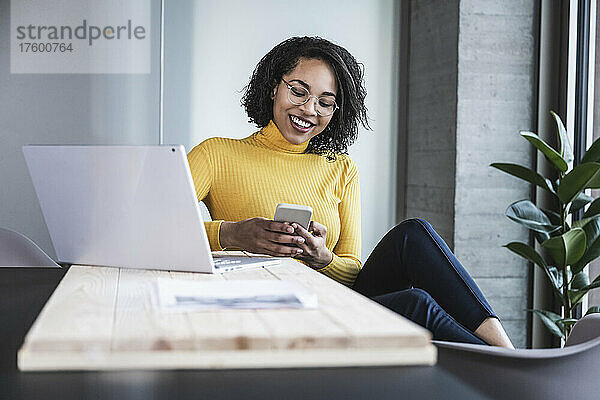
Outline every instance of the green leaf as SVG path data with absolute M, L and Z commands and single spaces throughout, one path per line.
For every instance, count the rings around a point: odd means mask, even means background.
M 554 192 L 547 182 L 545 178 L 536 172 L 528 168 L 524 167 L 520 165 L 508 163 L 494 163 L 490 165 L 490 166 L 498 169 L 509 174 L 526 181 L 531 183 L 551 192 Z
M 567 265 L 571 265 L 579 260 L 584 254 L 586 247 L 586 239 L 584 230 L 581 228 L 574 228 L 561 235 L 552 238 L 541 244 L 542 246 L 548 249 L 557 266 L 563 267 Z
M 595 216 L 595 215 L 600 214 L 600 198 L 596 198 L 590 205 L 584 214 L 584 218 Z
M 583 288 L 590 284 L 590 281 L 587 273 L 583 272 L 579 272 L 574 275 L 572 280 L 571 283 L 571 289 L 576 290 L 582 289 Z
M 536 240 L 540 245 L 545 241 L 551 238 L 550 234 L 543 232 L 533 231 Z
M 577 227 L 582 228 L 586 225 L 594 220 L 594 218 L 583 218 L 573 222 L 573 227 Z
M 549 266 L 548 269 L 550 275 L 552 279 L 552 282 L 555 288 L 558 290 L 561 297 L 562 299 L 562 295 L 561 288 L 563 283 L 563 279 L 562 272 L 557 269 L 557 268 L 553 266 Z
M 556 281 L 556 287 L 559 288 L 562 286 L 562 274 L 557 268 L 553 266 L 549 266 L 548 269 L 552 278 L 555 283 Z
M 547 270 L 547 265 L 540 254 L 532 247 L 524 243 L 518 242 L 512 242 L 504 246 L 513 252 L 539 266 Z
M 568 296 L 572 307 L 580 303 L 587 292 L 588 291 L 576 290 L 568 290 Z
M 599 189 L 600 187 L 600 172 L 594 176 L 586 186 L 586 188 L 597 189 Z M 600 164 L 598 163 L 589 163 L 585 164 L 582 165 L 585 165 Z
M 556 321 L 555 323 L 563 333 L 566 329 L 566 327 L 571 327 L 576 324 L 578 320 L 574 318 L 566 318 Z
M 544 232 L 551 233 L 561 228 L 557 225 L 553 225 L 547 215 L 538 208 L 529 200 L 520 200 L 510 205 L 504 214 L 510 219 L 525 226 L 530 229 L 539 232 Z
M 521 131 L 520 134 L 532 144 L 541 152 L 543 153 L 547 160 L 553 164 L 555 168 L 562 172 L 566 172 L 568 168 L 567 162 L 562 158 L 560 154 L 549 145 L 545 142 L 536 134 L 532 132 L 525 131 Z
M 578 321 L 577 319 L 573 318 L 566 318 L 558 320 L 554 323 L 563 331 L 565 326 L 568 326 L 566 327 L 575 325 Z
M 592 289 L 600 287 L 600 275 L 596 277 L 592 283 L 580 289 L 580 290 L 584 290 L 588 291 Z
M 587 311 L 585 314 L 586 315 L 592 314 L 595 313 L 600 313 L 600 306 L 591 306 Z
M 589 196 L 582 192 L 572 201 L 569 211 L 571 213 L 575 212 L 579 210 L 589 203 L 593 201 L 594 199 L 593 197 Z
M 563 178 L 558 187 L 557 194 L 561 202 L 564 204 L 570 203 L 582 191 L 586 188 L 600 185 L 600 174 L 597 173 L 600 169 L 600 163 L 588 163 L 584 164 L 580 164 L 572 170 Z
M 565 338 L 564 337 L 563 331 L 557 326 L 555 322 L 561 320 L 561 317 L 557 314 L 548 311 L 542 310 L 530 310 L 540 317 L 541 320 L 551 333 L 561 338 Z
M 569 297 L 573 306 L 579 303 L 587 293 L 589 290 L 600 287 L 600 276 L 599 276 L 590 284 L 585 286 L 578 290 L 569 290 Z
M 573 154 L 571 149 L 571 145 L 566 130 L 562 121 L 560 117 L 555 113 L 552 111 L 550 112 L 554 118 L 557 125 L 558 135 L 561 151 L 560 153 L 562 158 L 568 163 L 573 161 Z
M 580 163 L 596 162 L 600 161 L 600 140 L 595 140 L 590 147 L 586 152 L 583 157 Z
M 561 305 L 563 302 L 562 284 L 563 280 L 562 272 L 557 269 L 557 268 L 553 266 L 548 266 L 548 275 L 550 276 L 550 280 L 552 285 L 554 294 Z
M 583 270 L 586 265 L 600 256 L 600 217 L 595 217 L 593 218 L 585 218 L 574 223 L 574 225 L 583 228 L 586 235 L 586 250 L 584 254 L 572 267 L 573 273 L 576 274 Z
M 559 213 L 558 213 L 554 211 L 542 208 L 540 208 L 542 211 L 549 219 L 553 225 L 561 226 L 562 224 L 562 219 Z M 567 223 L 567 228 L 570 229 L 568 225 Z
M 552 274 L 551 269 L 557 270 L 555 267 L 548 267 L 542 256 L 532 247 L 524 243 L 518 242 L 512 242 L 504 246 L 516 254 L 526 259 L 536 265 L 542 268 L 548 279 L 557 293 L 556 294 L 562 298 L 562 293 L 561 295 L 560 288 L 561 284 L 556 277 Z

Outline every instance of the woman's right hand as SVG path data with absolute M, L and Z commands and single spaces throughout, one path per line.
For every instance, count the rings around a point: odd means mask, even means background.
M 254 253 L 265 254 L 278 257 L 293 257 L 302 254 L 303 250 L 295 246 L 295 245 L 304 243 L 304 238 L 295 234 L 292 226 L 287 223 L 277 222 L 263 218 L 256 217 L 236 222 L 223 221 L 220 228 L 219 240 L 223 248 L 229 248 L 233 247 Z

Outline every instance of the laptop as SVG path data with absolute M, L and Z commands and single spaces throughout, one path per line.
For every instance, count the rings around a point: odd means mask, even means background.
M 218 273 L 240 268 L 279 264 L 279 259 L 266 256 L 212 256 L 184 147 L 180 145 L 124 146 L 90 146 L 28 145 L 23 147 L 25 159 L 58 260 L 63 263 L 146 269 Z

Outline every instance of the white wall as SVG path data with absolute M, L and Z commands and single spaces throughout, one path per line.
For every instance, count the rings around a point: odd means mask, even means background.
M 118 74 L 10 74 L 10 0 L 0 0 L 0 227 L 12 229 L 27 235 L 54 258 L 54 252 L 28 172 L 21 149 L 23 144 L 158 144 L 159 69 L 159 47 L 160 1 L 151 0 L 152 73 L 140 75 Z
M 243 138 L 258 129 L 249 123 L 240 102 L 241 93 L 259 59 L 279 42 L 292 36 L 317 35 L 344 46 L 365 66 L 365 77 L 368 95 L 367 100 L 373 132 L 361 130 L 359 139 L 350 149 L 350 154 L 358 165 L 361 177 L 363 261 L 395 220 L 395 184 L 398 93 L 397 66 L 399 17 L 393 0 L 363 0 L 302 3 L 295 1 L 219 1 L 167 0 L 165 10 L 165 143 L 182 143 L 188 149 L 208 137 L 219 136 Z

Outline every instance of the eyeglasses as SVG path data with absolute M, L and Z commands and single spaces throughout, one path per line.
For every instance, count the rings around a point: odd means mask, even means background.
M 292 85 L 282 78 L 282 80 L 288 88 L 288 98 L 291 103 L 295 105 L 302 105 L 307 103 L 313 97 L 317 100 L 315 104 L 315 110 L 319 116 L 330 116 L 339 108 L 332 96 L 327 95 L 317 96 L 311 95 L 306 87 L 299 85 Z

